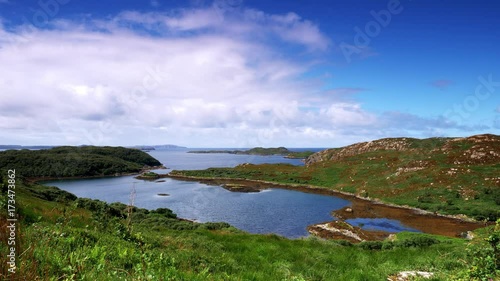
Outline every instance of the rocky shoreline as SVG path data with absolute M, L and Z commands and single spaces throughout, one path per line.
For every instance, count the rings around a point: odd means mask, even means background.
M 352 240 L 349 233 L 344 230 L 348 230 L 355 234 L 363 240 L 382 240 L 392 233 L 380 231 L 366 231 L 348 224 L 343 220 L 358 218 L 385 218 L 398 220 L 405 225 L 423 232 L 451 237 L 462 237 L 465 233 L 491 224 L 488 223 L 478 222 L 464 216 L 454 216 L 437 214 L 416 208 L 407 206 L 400 206 L 383 202 L 377 199 L 365 198 L 350 193 L 328 189 L 323 187 L 299 185 L 277 183 L 259 180 L 252 180 L 237 178 L 212 178 L 187 176 L 176 174 L 168 174 L 164 176 L 180 180 L 195 181 L 211 185 L 219 185 L 223 187 L 228 184 L 245 186 L 247 188 L 258 191 L 269 188 L 278 188 L 287 189 L 326 195 L 332 195 L 352 202 L 351 206 L 340 210 L 332 211 L 332 221 L 309 226 L 308 231 L 312 234 L 319 237 L 329 239 L 343 239 L 354 242 L 358 239 Z

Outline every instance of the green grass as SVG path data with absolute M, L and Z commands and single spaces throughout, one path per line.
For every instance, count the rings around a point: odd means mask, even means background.
M 46 192 L 52 195 L 57 190 L 53 188 L 42 188 L 36 192 L 37 186 L 26 186 L 20 182 L 18 189 L 19 212 L 22 216 L 19 253 L 24 253 L 19 259 L 18 275 L 33 280 L 385 280 L 388 276 L 404 270 L 420 270 L 436 272 L 438 280 L 448 280 L 466 269 L 466 265 L 460 260 L 467 260 L 465 240 L 411 233 L 399 233 L 395 242 L 375 242 L 380 244 L 366 244 L 353 245 L 349 243 L 323 240 L 312 238 L 291 240 L 274 235 L 254 235 L 237 230 L 224 223 L 198 224 L 180 220 L 168 209 L 152 211 L 136 208 L 130 209 L 122 203 L 108 204 L 101 201 L 63 196 L 66 192 L 60 191 L 60 196 L 41 196 Z M 0 251 L 7 250 L 5 241 L 0 242 Z M 5 280 L 6 272 L 2 271 L 0 277 Z M 58 201 L 51 201 L 44 198 L 59 198 Z M 0 221 L 4 224 L 6 219 L 2 216 Z M 0 261 L 5 262 L 3 254 Z M 128 218 L 129 211 L 133 216 Z

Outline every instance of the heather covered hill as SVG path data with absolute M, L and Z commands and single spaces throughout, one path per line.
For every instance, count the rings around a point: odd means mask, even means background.
M 329 149 L 314 154 L 306 159 L 306 168 L 283 164 L 275 165 L 241 165 L 234 168 L 214 168 L 201 171 L 175 171 L 171 174 L 200 177 L 229 178 L 240 178 L 306 186 L 312 185 L 354 194 L 361 197 L 381 200 L 385 202 L 411 206 L 439 213 L 456 215 L 463 214 L 481 220 L 485 219 L 493 221 L 500 217 L 500 136 L 487 134 L 461 138 L 436 138 L 424 139 L 402 138 L 390 138 L 355 144 L 341 148 Z
M 431 138 L 427 139 L 401 138 L 389 138 L 366 142 L 359 143 L 340 148 L 328 149 L 314 154 L 307 158 L 306 163 L 308 165 L 327 160 L 338 161 L 347 157 L 377 151 L 401 151 L 412 154 L 420 154 L 437 153 L 445 155 L 449 155 L 449 160 L 452 162 L 458 161 L 457 164 L 463 163 L 467 163 L 471 164 L 476 163 L 487 163 L 500 162 L 500 136 L 488 134 L 478 135 L 465 138 Z

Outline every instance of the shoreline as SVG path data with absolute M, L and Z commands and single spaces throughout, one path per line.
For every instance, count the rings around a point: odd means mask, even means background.
M 44 181 L 67 180 L 91 179 L 106 178 L 114 177 L 129 176 L 140 175 L 145 172 L 147 172 L 153 170 L 164 169 L 168 169 L 163 165 L 159 165 L 161 166 L 155 166 L 144 168 L 137 172 L 120 173 L 116 173 L 112 175 L 103 175 L 87 176 L 83 176 L 61 177 L 28 177 L 24 179 L 29 183 L 39 183 Z
M 174 175 L 170 174 L 160 174 L 158 179 L 167 178 L 183 181 L 193 181 L 214 186 L 220 186 L 232 192 L 257 192 L 270 188 L 277 188 L 338 197 L 350 201 L 351 206 L 331 211 L 332 220 L 307 226 L 308 232 L 312 235 L 327 239 L 343 239 L 335 236 L 338 229 L 330 231 L 317 231 L 318 227 L 328 224 L 332 225 L 339 221 L 348 224 L 345 220 L 360 218 L 382 218 L 398 220 L 403 224 L 425 233 L 441 235 L 451 237 L 461 237 L 464 233 L 493 224 L 493 222 L 479 222 L 467 217 L 438 214 L 409 206 L 403 206 L 384 202 L 379 199 L 364 198 L 348 192 L 335 190 L 324 187 L 310 185 L 288 184 L 259 180 L 255 180 L 240 178 L 220 178 Z M 158 169 L 164 169 L 163 165 L 144 169 L 137 173 L 124 173 L 109 175 L 66 177 L 48 177 L 26 178 L 26 182 L 44 184 L 43 181 L 62 180 L 71 180 L 131 176 L 138 176 L 145 172 Z M 358 229 L 368 237 L 374 237 L 373 233 L 379 239 L 385 237 L 394 232 L 388 232 L 373 230 L 362 230 L 356 226 L 350 226 Z M 223 186 L 228 184 L 245 186 L 244 191 L 231 190 Z M 379 235 L 383 232 L 387 235 Z
M 403 206 L 384 202 L 379 199 L 364 198 L 351 193 L 329 189 L 323 187 L 308 185 L 299 185 L 278 183 L 262 180 L 253 180 L 241 178 L 221 178 L 201 177 L 178 175 L 167 174 L 163 177 L 186 181 L 195 181 L 210 185 L 239 184 L 251 187 L 257 190 L 263 190 L 269 188 L 278 188 L 318 194 L 334 196 L 352 202 L 350 207 L 331 211 L 332 221 L 343 221 L 347 219 L 366 218 L 381 218 L 394 219 L 399 221 L 403 224 L 416 229 L 425 233 L 436 234 L 451 237 L 461 237 L 463 233 L 494 224 L 487 222 L 479 222 L 464 216 L 438 214 L 424 210 L 409 206 Z M 308 226 L 310 228 L 325 223 L 326 222 Z M 326 238 L 329 235 L 320 235 L 320 237 Z

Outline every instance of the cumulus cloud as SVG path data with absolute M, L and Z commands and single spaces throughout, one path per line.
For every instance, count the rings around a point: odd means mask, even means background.
M 216 146 L 245 147 L 263 145 L 309 146 L 314 143 L 329 143 L 334 139 L 350 142 L 376 135 L 389 127 L 403 125 L 388 122 L 382 126 L 387 118 L 368 112 L 352 97 L 364 88 L 338 88 L 323 90 L 321 81 L 302 78 L 312 64 L 296 61 L 293 54 L 282 54 L 281 49 L 270 43 L 276 35 L 282 41 L 276 44 L 294 44 L 312 52 L 328 49 L 328 40 L 314 24 L 293 13 L 273 15 L 250 9 L 236 9 L 229 13 L 211 8 L 199 9 L 185 9 L 163 13 L 124 12 L 105 19 L 55 20 L 47 30 L 24 26 L 7 29 L 0 25 L 0 127 L 2 131 L 1 142 L 31 144 L 101 144 L 119 145 L 173 143 L 192 146 Z M 428 127 L 442 126 L 429 121 Z
M 14 137 L 22 127 L 26 130 L 26 138 L 37 140 L 61 135 L 65 137 L 55 142 L 94 143 L 118 141 L 109 134 L 144 127 L 160 132 L 167 130 L 197 130 L 232 128 L 239 128 L 251 130 L 291 124 L 303 125 L 297 100 L 304 96 L 305 86 L 294 81 L 306 68 L 290 60 L 275 58 L 274 50 L 263 44 L 258 44 L 242 38 L 233 39 L 224 33 L 205 32 L 192 36 L 155 36 L 143 33 L 141 29 L 125 27 L 124 21 L 139 23 L 144 30 L 161 21 L 173 31 L 199 29 L 216 26 L 220 20 L 209 10 L 182 11 L 178 16 L 155 15 L 127 12 L 109 20 L 99 20 L 87 25 L 62 19 L 53 23 L 51 29 L 42 29 L 18 27 L 14 33 L 1 28 L 2 39 L 0 44 L 0 84 L 3 90 L 0 94 L 1 127 Z M 136 143 L 141 140 L 136 138 L 132 140 L 120 140 L 119 143 Z

